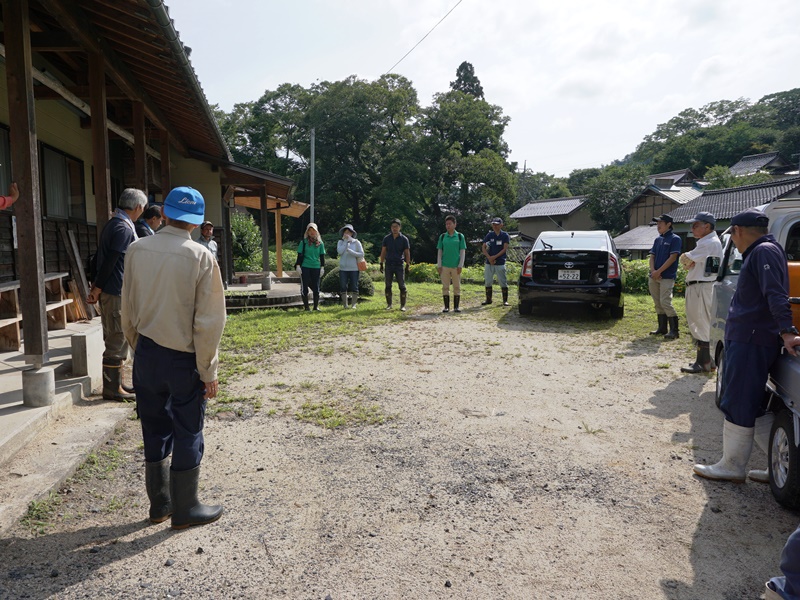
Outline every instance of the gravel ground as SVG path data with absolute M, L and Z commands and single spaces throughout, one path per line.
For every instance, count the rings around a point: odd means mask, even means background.
M 765 581 L 778 572 L 780 550 L 799 519 L 775 503 L 767 485 L 711 483 L 691 476 L 692 463 L 716 461 L 720 452 L 722 417 L 713 403 L 714 378 L 678 373 L 687 356 L 687 344 L 649 339 L 619 340 L 602 330 L 582 333 L 582 313 L 564 320 L 546 312 L 530 319 L 496 309 L 445 315 L 416 314 L 403 324 L 376 327 L 355 336 L 321 340 L 313 347 L 272 357 L 262 370 L 227 385 L 231 395 L 254 398 L 262 406 L 253 413 L 222 413 L 207 421 L 202 498 L 225 504 L 225 515 L 213 525 L 178 532 L 148 523 L 138 423 L 129 420 L 100 454 L 100 465 L 79 474 L 62 490 L 56 516 L 36 529 L 23 522 L 0 541 L 0 598 L 277 598 L 310 599 L 465 598 L 732 599 L 759 598 Z M 330 430 L 296 416 L 309 415 L 323 406 L 348 425 Z M 750 465 L 762 467 L 767 459 L 756 449 Z

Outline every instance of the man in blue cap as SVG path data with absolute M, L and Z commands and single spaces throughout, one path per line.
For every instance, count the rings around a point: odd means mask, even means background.
M 715 231 L 716 220 L 713 214 L 706 212 L 699 212 L 690 222 L 693 236 L 697 241 L 696 246 L 692 251 L 682 254 L 679 260 L 687 269 L 685 299 L 686 313 L 689 330 L 697 346 L 697 353 L 695 362 L 687 367 L 683 367 L 679 370 L 688 373 L 710 372 L 715 368 L 711 357 L 709 344 L 710 338 L 713 283 L 716 278 L 716 273 L 706 273 L 706 260 L 711 257 L 722 258 L 722 245 Z
M 221 516 L 223 507 L 200 504 L 197 495 L 200 463 L 204 452 L 203 426 L 206 400 L 216 396 L 218 389 L 218 348 L 226 318 L 223 284 L 217 262 L 210 252 L 192 240 L 190 234 L 204 219 L 204 199 L 198 191 L 188 187 L 177 187 L 165 199 L 163 211 L 168 224 L 155 234 L 131 244 L 126 257 L 126 271 L 122 291 L 122 324 L 126 339 L 135 349 L 133 378 L 143 435 L 146 466 L 145 481 L 150 504 L 150 521 L 157 523 L 172 517 L 172 529 L 212 523 Z
M 681 250 L 681 239 L 673 231 L 673 218 L 666 213 L 654 219 L 659 235 L 655 240 L 649 254 L 649 291 L 654 303 L 658 321 L 658 328 L 649 335 L 662 335 L 669 340 L 679 337 L 677 312 L 672 305 L 673 290 L 678 266 L 677 260 Z
M 768 431 L 771 415 L 765 415 L 763 403 L 765 386 L 770 368 L 778 357 L 782 346 L 792 355 L 796 355 L 795 347 L 800 345 L 800 335 L 792 323 L 792 315 L 788 299 L 788 274 L 786 254 L 775 238 L 768 231 L 768 216 L 756 209 L 749 209 L 734 216 L 731 220 L 731 239 L 743 257 L 743 263 L 728 314 L 725 329 L 725 367 L 723 371 L 723 395 L 719 406 L 725 416 L 723 431 L 723 457 L 718 463 L 711 465 L 696 464 L 693 469 L 696 474 L 709 479 L 743 482 L 747 475 L 746 469 L 755 437 L 760 447 L 764 442 L 759 432 Z

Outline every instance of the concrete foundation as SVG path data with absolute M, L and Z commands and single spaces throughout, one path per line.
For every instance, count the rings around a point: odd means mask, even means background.
M 94 326 L 83 332 L 74 334 L 71 338 L 72 360 L 72 370 L 74 376 L 88 376 L 91 381 L 91 392 L 98 390 L 102 387 L 102 357 L 104 350 L 104 345 L 101 326 Z
M 53 404 L 55 400 L 55 371 L 53 367 L 45 366 L 37 369 L 30 369 L 22 372 L 23 405 L 29 407 L 38 407 L 49 406 Z

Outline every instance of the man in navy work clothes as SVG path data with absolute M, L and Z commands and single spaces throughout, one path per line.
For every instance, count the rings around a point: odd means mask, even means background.
M 649 334 L 654 335 L 662 335 L 669 340 L 679 337 L 677 313 L 672 305 L 672 296 L 678 265 L 677 261 L 681 250 L 681 240 L 673 231 L 673 220 L 671 216 L 664 214 L 656 218 L 656 225 L 659 235 L 656 239 L 649 254 L 650 273 L 649 278 L 649 292 L 653 299 L 658 320 L 658 328 Z
M 103 364 L 103 398 L 109 400 L 135 400 L 134 394 L 122 387 L 122 365 L 128 357 L 129 350 L 120 321 L 121 294 L 125 269 L 125 259 L 128 248 L 138 237 L 136 232 L 135 223 L 143 213 L 148 203 L 147 197 L 143 191 L 137 189 L 129 188 L 123 191 L 118 201 L 118 207 L 101 232 L 97 252 L 97 270 L 92 287 L 87 297 L 87 303 L 91 304 L 100 303 L 104 343 Z
M 482 246 L 482 252 L 485 257 L 484 273 L 486 298 L 482 305 L 488 305 L 492 303 L 494 277 L 496 276 L 501 289 L 504 306 L 509 306 L 508 299 L 508 287 L 506 275 L 506 259 L 510 238 L 508 234 L 502 230 L 503 222 L 502 218 L 496 217 L 491 222 L 491 230 L 484 238 Z
M 392 280 L 397 279 L 400 295 L 401 311 L 406 311 L 407 291 L 404 276 L 408 274 L 410 262 L 410 244 L 408 238 L 400 233 L 401 223 L 399 219 L 394 219 L 390 224 L 391 233 L 383 238 L 381 253 L 379 258 L 380 270 L 384 273 L 385 281 L 385 294 L 388 310 L 392 308 Z M 384 261 L 387 266 L 384 268 Z
M 122 321 L 126 338 L 135 349 L 133 378 L 137 396 L 137 409 L 141 421 L 146 465 L 145 482 L 150 504 L 150 521 L 161 522 L 172 516 L 172 529 L 178 529 L 213 522 L 221 516 L 223 507 L 201 504 L 197 498 L 200 464 L 204 451 L 203 425 L 206 401 L 218 392 L 218 348 L 226 318 L 223 286 L 217 261 L 208 249 L 193 241 L 190 234 L 204 219 L 204 200 L 200 193 L 190 187 L 177 187 L 167 195 L 163 210 L 168 223 L 160 231 L 131 245 L 126 260 L 126 273 L 122 293 Z
M 772 235 L 767 233 L 768 219 L 764 213 L 755 209 L 749 209 L 731 218 L 731 239 L 744 258 L 737 285 L 728 313 L 725 329 L 725 366 L 723 370 L 723 392 L 720 407 L 725 416 L 723 431 L 723 458 L 714 465 L 694 465 L 694 473 L 709 479 L 743 482 L 746 477 L 746 467 L 752 450 L 756 429 L 763 430 L 762 425 L 771 419 L 764 414 L 763 402 L 765 386 L 770 368 L 778 357 L 782 346 L 792 355 L 796 355 L 794 347 L 800 345 L 800 337 L 797 330 L 792 324 L 792 315 L 788 299 L 788 275 L 786 254 Z

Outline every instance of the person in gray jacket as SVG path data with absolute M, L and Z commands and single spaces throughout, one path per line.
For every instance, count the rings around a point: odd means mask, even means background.
M 341 303 L 344 308 L 348 308 L 348 288 L 352 296 L 352 302 L 349 308 L 356 308 L 358 297 L 359 285 L 358 281 L 359 277 L 358 261 L 364 258 L 364 252 L 362 244 L 356 238 L 356 232 L 351 224 L 347 224 L 338 231 L 342 238 L 337 243 L 337 252 L 340 258 L 339 264 L 340 290 Z

